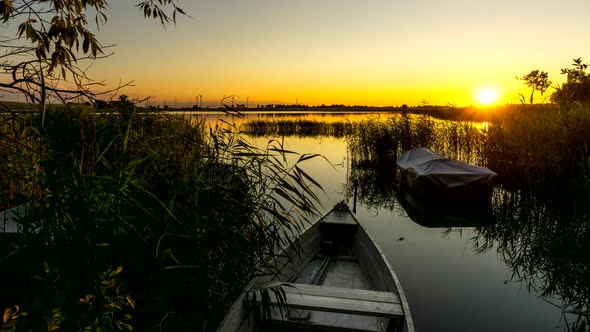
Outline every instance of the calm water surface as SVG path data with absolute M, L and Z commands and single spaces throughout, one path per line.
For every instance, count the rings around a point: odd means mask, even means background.
M 561 309 L 545 299 L 541 299 L 536 291 L 529 291 L 526 282 L 513 281 L 513 272 L 495 246 L 481 252 L 473 245 L 478 236 L 478 227 L 453 227 L 452 221 L 443 227 L 424 227 L 412 220 L 402 206 L 396 202 L 391 206 L 364 206 L 362 200 L 357 206 L 357 216 L 382 249 L 399 277 L 409 302 L 417 331 L 566 331 Z M 328 159 L 330 163 L 320 159 L 311 160 L 304 168 L 323 185 L 325 192 L 322 196 L 323 210 L 328 210 L 345 196 L 348 175 L 350 171 L 349 155 L 346 140 L 326 137 L 313 138 L 285 137 L 285 148 L 303 153 L 320 153 Z M 264 146 L 270 138 L 251 138 L 259 146 Z M 331 117 L 330 121 L 351 117 L 344 114 Z M 249 117 L 260 118 L 265 116 L 258 115 Z M 353 118 L 365 116 L 356 114 Z
M 470 240 L 477 229 L 470 227 L 444 228 L 429 228 L 421 226 L 409 218 L 402 207 L 398 206 L 393 210 L 382 208 L 366 208 L 360 203 L 357 207 L 357 216 L 382 249 L 398 275 L 406 293 L 418 331 L 554 331 L 563 330 L 560 308 L 540 299 L 537 294 L 528 292 L 526 285 L 510 281 L 512 273 L 494 248 L 483 253 L 477 254 Z M 342 140 L 328 138 L 320 139 L 306 139 L 287 137 L 286 148 L 313 153 L 322 153 L 334 164 L 334 168 L 318 160 L 306 168 L 320 180 L 326 192 L 322 203 L 327 210 L 344 197 L 343 187 L 346 183 L 346 143 Z

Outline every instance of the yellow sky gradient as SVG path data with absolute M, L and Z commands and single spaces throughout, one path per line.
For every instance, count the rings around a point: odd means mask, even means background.
M 192 16 L 179 18 L 176 25 L 164 29 L 156 23 L 145 21 L 130 3 L 111 3 L 109 22 L 98 34 L 104 44 L 115 44 L 113 56 L 92 66 L 91 75 L 112 85 L 120 82 L 134 81 L 134 85 L 121 92 L 133 97 L 153 97 L 152 104 L 186 106 L 194 104 L 196 95 L 203 94 L 203 105 L 218 106 L 223 97 L 233 95 L 236 103 L 248 103 L 250 107 L 267 103 L 338 104 L 382 106 L 418 105 L 425 101 L 432 105 L 454 104 L 460 106 L 475 105 L 477 90 L 485 86 L 499 89 L 499 104 L 518 102 L 518 92 L 528 94 L 528 90 L 514 78 L 535 69 L 547 70 L 553 83 L 564 82 L 558 69 L 570 66 L 573 58 L 582 57 L 588 62 L 590 46 L 585 42 L 590 23 L 582 13 L 590 11 L 590 3 L 583 1 L 498 1 L 398 1 L 370 0 L 364 1 L 336 0 L 247 0 L 239 1 L 220 0 L 216 1 L 181 1 L 180 5 Z

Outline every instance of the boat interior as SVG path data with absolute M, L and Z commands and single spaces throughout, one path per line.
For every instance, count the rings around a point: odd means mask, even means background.
M 291 273 L 284 274 L 279 280 L 288 284 L 282 287 L 288 304 L 286 309 L 278 305 L 273 308 L 271 320 L 265 324 L 265 330 L 278 331 L 304 330 L 311 331 L 399 331 L 404 318 L 403 311 L 395 286 L 387 275 L 387 266 L 383 266 L 382 258 L 364 231 L 349 211 L 332 211 L 310 229 L 300 238 L 301 250 L 295 259 L 289 261 Z

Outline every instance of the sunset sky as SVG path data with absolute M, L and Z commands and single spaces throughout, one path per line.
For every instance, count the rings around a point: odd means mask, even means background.
M 423 100 L 432 105 L 454 104 L 461 106 L 476 104 L 477 90 L 488 87 L 500 94 L 497 103 L 516 103 L 518 91 L 528 94 L 527 89 L 514 78 L 536 69 L 547 71 L 553 83 L 564 82 L 558 69 L 570 66 L 573 58 L 582 57 L 585 62 L 590 62 L 590 45 L 588 41 L 590 4 L 587 0 L 539 1 L 497 0 L 492 1 L 396 0 L 213 0 L 203 1 L 180 1 L 179 5 L 192 17 L 177 17 L 177 25 L 164 28 L 155 21 L 145 21 L 131 1 L 110 1 L 109 20 L 97 35 L 103 44 L 115 44 L 113 56 L 94 65 L 90 75 L 111 84 L 134 80 L 134 86 L 121 91 L 133 97 L 155 97 L 151 104 L 187 106 L 195 104 L 195 95 L 203 94 L 203 105 L 217 106 L 224 96 L 235 95 L 235 103 L 249 103 L 250 107 L 260 104 L 279 103 L 373 105 L 419 105 Z

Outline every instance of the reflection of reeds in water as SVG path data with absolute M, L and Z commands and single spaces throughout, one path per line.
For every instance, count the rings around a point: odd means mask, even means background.
M 345 127 L 349 153 L 348 195 L 352 195 L 353 183 L 357 183 L 360 202 L 370 207 L 393 209 L 396 205 L 397 179 L 395 160 L 400 153 L 416 147 L 426 147 L 446 156 L 480 166 L 488 167 L 499 174 L 499 185 L 493 192 L 491 201 L 492 221 L 485 227 L 477 227 L 477 235 L 472 239 L 474 248 L 478 251 L 496 249 L 513 271 L 512 280 L 523 282 L 547 300 L 557 299 L 556 304 L 564 309 L 567 330 L 583 331 L 589 329 L 590 315 L 590 213 L 589 209 L 590 161 L 589 135 L 590 129 L 590 108 L 578 105 L 569 108 L 525 106 L 516 106 L 506 110 L 492 122 L 481 123 L 437 120 L 427 116 L 396 116 L 368 119 L 351 123 Z M 296 132 L 301 126 L 275 123 L 271 125 L 274 134 Z M 305 130 L 306 134 L 329 135 L 331 130 L 318 123 L 311 123 L 317 130 Z M 281 131 L 280 126 L 291 129 Z
M 562 307 L 568 330 L 585 330 L 589 328 L 590 281 L 590 219 L 588 195 L 589 159 L 587 134 L 590 130 L 590 113 L 587 108 L 557 109 L 533 108 L 515 109 L 497 122 L 484 124 L 443 121 L 426 118 L 401 118 L 378 122 L 369 120 L 355 124 L 349 137 L 350 163 L 349 183 L 358 180 L 361 201 L 371 206 L 392 208 L 396 203 L 397 185 L 383 182 L 383 175 L 396 166 L 391 156 L 416 147 L 427 147 L 447 156 L 481 166 L 486 166 L 500 174 L 500 186 L 494 190 L 491 203 L 493 221 L 486 227 L 477 228 L 478 235 L 473 239 L 474 248 L 480 252 L 496 247 L 513 272 L 512 280 L 524 282 L 548 301 L 557 298 L 556 304 Z
M 558 210 L 540 201 L 529 193 L 521 192 L 495 191 L 492 201 L 493 213 L 496 221 L 493 226 L 477 229 L 476 234 L 471 240 L 475 250 L 479 252 L 495 249 L 512 270 L 511 280 L 524 283 L 546 300 L 560 307 L 564 313 L 564 321 L 568 331 L 587 331 L 590 327 L 590 244 L 590 206 L 579 200 L 572 200 L 569 205 Z

